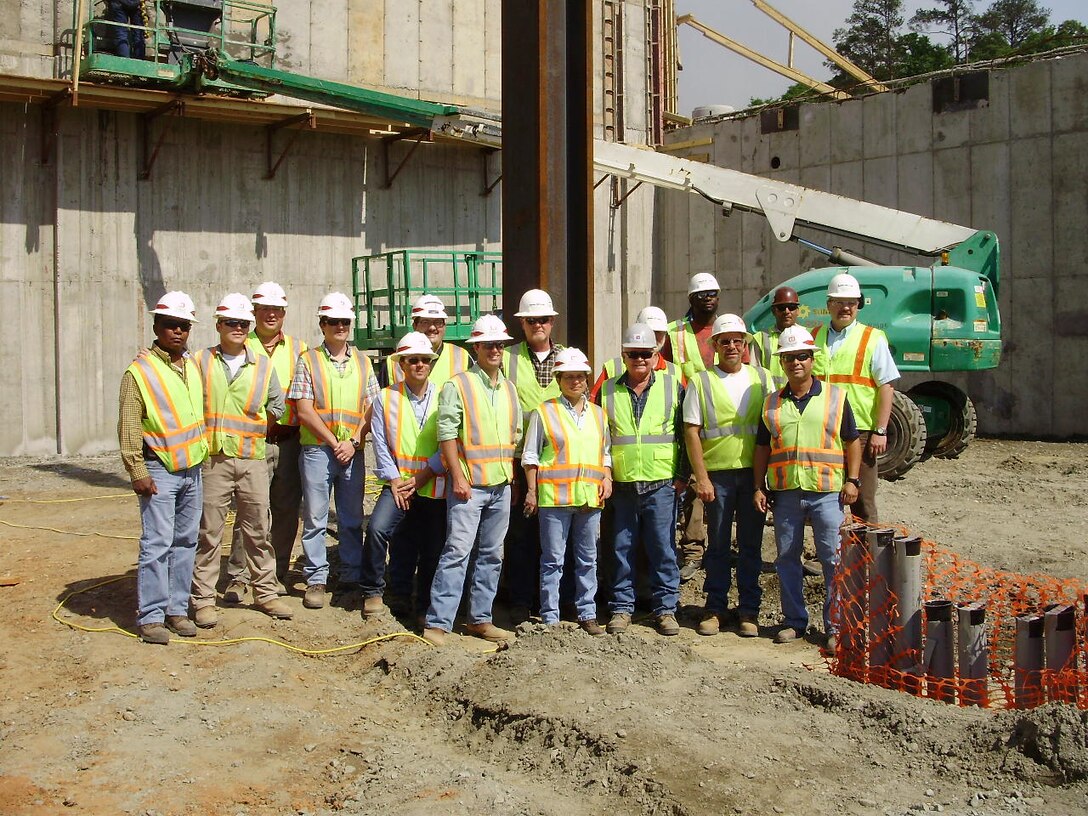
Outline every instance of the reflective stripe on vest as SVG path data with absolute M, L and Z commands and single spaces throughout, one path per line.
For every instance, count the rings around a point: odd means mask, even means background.
M 771 390 L 770 375 L 766 370 L 757 366 L 746 365 L 750 384 L 746 405 L 735 407 L 721 378 L 715 370 L 698 373 L 693 382 L 696 394 L 688 394 L 688 399 L 699 398 L 703 416 L 703 422 L 699 434 L 702 440 L 703 458 L 708 472 L 751 467 L 755 446 L 756 435 L 765 397 Z
M 203 349 L 195 358 L 202 375 L 204 398 L 204 411 L 210 455 L 224 454 L 228 457 L 246 459 L 264 459 L 266 454 L 267 415 L 266 406 L 268 391 L 273 370 L 270 359 L 251 352 L 254 362 L 244 364 L 233 381 L 228 381 L 226 367 L 217 354 L 217 347 Z
M 780 333 L 776 330 L 764 330 L 755 334 L 753 344 L 757 351 L 753 364 L 757 364 L 768 370 L 772 376 L 772 380 L 777 387 L 783 387 L 787 379 L 779 356 L 776 352 L 779 346 Z
M 504 350 L 503 367 L 506 376 L 516 389 L 523 413 L 523 420 L 527 421 L 528 413 L 538 407 L 543 401 L 558 397 L 561 391 L 555 378 L 545 387 L 541 387 L 538 382 L 535 369 L 529 357 L 530 352 L 526 343 L 518 343 L 512 350 Z
M 601 408 L 587 401 L 581 429 L 579 428 L 567 408 L 556 399 L 544 401 L 538 409 L 545 440 L 537 472 L 538 504 L 543 507 L 603 507 L 599 497 L 605 473 L 604 461 L 604 414 Z
M 404 383 L 382 389 L 384 416 L 382 417 L 387 445 L 403 477 L 410 478 L 427 469 L 429 459 L 438 451 L 437 430 L 437 390 L 427 405 L 423 426 L 419 425 Z M 417 491 L 420 495 L 430 498 L 444 499 L 446 495 L 446 480 L 444 474 L 433 478 Z M 386 480 L 378 480 L 382 484 L 387 484 Z
M 606 379 L 614 379 L 626 371 L 622 356 L 609 359 L 604 365 L 603 370 Z M 671 361 L 664 360 L 658 355 L 657 360 L 664 363 L 664 368 L 655 368 L 654 371 L 662 371 L 674 377 L 680 378 L 681 374 L 679 368 Z
M 459 430 L 459 455 L 462 471 L 472 486 L 492 486 L 512 481 L 514 447 L 521 429 L 517 409 L 518 395 L 512 383 L 506 378 L 501 379 L 494 393 L 494 405 L 478 370 L 471 370 L 454 376 L 447 382 L 457 389 L 462 403 L 462 421 Z
M 367 405 L 366 387 L 372 374 L 372 367 L 369 359 L 354 348 L 350 348 L 349 363 L 342 374 L 336 370 L 323 347 L 318 346 L 303 353 L 301 357 L 312 379 L 314 394 L 314 408 L 321 420 L 339 441 L 349 439 L 362 422 Z M 300 434 L 301 443 L 307 445 L 325 444 L 303 425 Z
M 192 361 L 186 358 L 182 361 L 186 371 L 185 380 L 155 353 L 134 360 L 127 370 L 132 374 L 143 399 L 146 416 L 142 420 L 143 441 L 167 469 L 173 472 L 198 465 L 207 457 L 208 447 L 205 439 L 204 408 L 200 372 Z
M 428 378 L 438 389 L 455 374 L 468 370 L 472 366 L 473 362 L 469 353 L 459 346 L 449 343 L 443 343 L 439 357 L 435 360 Z M 404 381 L 404 371 L 394 358 L 390 357 L 386 360 L 388 381 L 391 385 L 400 383 Z
M 840 344 L 832 358 L 828 351 L 828 326 L 818 325 L 813 335 L 817 347 L 823 349 L 823 354 L 816 355 L 813 374 L 823 381 L 843 387 L 846 391 L 857 426 L 860 430 L 872 430 L 875 424 L 878 384 L 872 375 L 871 362 L 877 339 L 885 337 L 883 331 L 858 323 L 858 330 L 853 330 Z
M 696 373 L 706 370 L 694 331 L 688 318 L 680 318 L 669 325 L 668 334 L 672 351 L 673 361 L 687 380 L 690 381 Z M 717 357 L 715 352 L 714 361 Z
M 679 383 L 677 379 L 663 372 L 655 372 L 639 425 L 635 425 L 633 407 L 627 386 L 620 387 L 617 379 L 607 380 L 601 390 L 601 403 L 608 421 L 611 438 L 613 480 L 625 482 L 654 481 L 675 478 L 679 448 L 676 437 L 675 418 L 679 397 Z
M 763 417 L 771 435 L 771 450 L 768 467 L 767 482 L 771 490 L 799 489 L 816 492 L 838 492 L 842 487 L 845 470 L 844 446 L 839 434 L 847 396 L 844 389 L 828 384 L 822 387 L 821 393 L 811 397 L 802 415 L 791 399 L 783 397 L 781 391 L 773 391 L 766 400 Z
M 251 331 L 246 344 L 257 355 L 270 359 L 282 389 L 286 395 L 292 381 L 298 358 L 307 348 L 305 342 L 295 337 L 284 334 L 281 342 L 277 344 L 270 356 L 256 333 Z M 276 422 L 281 425 L 299 426 L 296 410 L 292 401 L 286 401 L 285 412 Z

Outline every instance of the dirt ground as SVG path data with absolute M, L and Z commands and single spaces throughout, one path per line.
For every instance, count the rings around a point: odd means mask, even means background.
M 60 601 L 79 589 L 57 616 L 80 627 L 133 627 L 137 510 L 117 457 L 0 461 L 0 523 L 0 538 L 0 575 L 19 582 L 0 589 L 0 814 L 458 814 L 905 814 L 921 812 L 1064 815 L 1088 812 L 1088 716 L 1074 708 L 1051 706 L 1023 713 L 959 708 L 829 676 L 811 642 L 776 646 L 769 639 L 779 611 L 766 600 L 761 617 L 765 636 L 750 642 L 728 631 L 710 639 L 696 636 L 691 612 L 701 601 L 698 580 L 685 585 L 683 634 L 669 640 L 638 624 L 626 635 L 592 639 L 567 624 L 556 632 L 527 624 L 513 647 L 500 651 L 467 636 L 441 651 L 409 636 L 351 646 L 405 629 L 394 619 L 363 622 L 354 608 L 304 610 L 294 594 L 295 620 L 277 623 L 246 607 L 222 608 L 220 626 L 192 641 L 152 647 L 120 634 L 80 631 L 50 619 Z M 1088 580 L 1088 445 L 980 440 L 957 461 L 930 461 L 880 491 L 881 515 L 992 567 Z M 217 643 L 252 635 L 311 649 L 353 648 L 324 655 L 301 654 L 268 642 Z M 817 621 L 818 583 L 811 589 Z M 771 598 L 775 577 L 763 576 Z

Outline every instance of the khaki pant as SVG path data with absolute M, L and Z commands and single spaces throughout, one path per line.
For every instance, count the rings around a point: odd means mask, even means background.
M 680 515 L 681 537 L 679 546 L 682 564 L 690 562 L 701 563 L 706 546 L 707 534 L 703 503 L 696 494 L 693 486 L 689 484 L 682 502 Z
M 877 458 L 868 453 L 868 444 L 871 435 L 871 431 L 861 431 L 859 441 L 862 447 L 862 459 L 859 475 L 860 483 L 858 500 L 851 505 L 851 511 L 854 517 L 864 522 L 875 523 L 879 521 L 876 499 L 877 488 L 879 480 Z
M 275 558 L 268 537 L 268 514 L 269 500 L 267 468 L 264 460 L 240 459 L 214 454 L 203 464 L 203 512 L 200 524 L 190 603 L 194 609 L 215 605 L 215 590 L 220 570 L 220 551 L 227 513 L 233 497 L 236 508 L 235 530 L 240 530 L 248 570 L 251 576 L 255 602 L 262 603 L 278 598 L 275 574 Z
M 282 580 L 289 570 L 291 557 L 299 527 L 302 492 L 299 463 L 300 447 L 299 435 L 283 438 L 278 444 L 266 443 L 267 478 L 269 482 L 269 498 L 271 521 L 269 538 L 276 558 L 276 575 Z M 235 525 L 230 556 L 227 567 L 227 578 L 229 582 L 250 583 L 240 528 Z

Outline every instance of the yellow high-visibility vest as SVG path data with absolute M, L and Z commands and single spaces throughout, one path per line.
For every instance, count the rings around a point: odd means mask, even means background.
M 456 388 L 464 410 L 458 434 L 459 465 L 470 484 L 474 486 L 493 486 L 513 481 L 513 455 L 518 435 L 521 431 L 517 392 L 509 379 L 500 376 L 498 387 L 491 395 L 489 387 L 482 382 L 480 370 L 473 369 L 453 376 L 442 388 Z
M 689 318 L 685 317 L 676 320 L 669 324 L 668 333 L 673 361 L 680 369 L 687 381 L 691 380 L 696 373 L 706 370 L 695 334 Z M 717 363 L 717 356 L 715 352 L 713 363 Z
M 142 420 L 143 442 L 156 456 L 167 470 L 174 472 L 199 465 L 208 456 L 208 446 L 205 438 L 204 407 L 200 374 L 192 360 L 185 358 L 182 363 L 186 372 L 184 381 L 162 358 L 153 353 L 138 358 L 127 369 L 133 376 L 142 397 L 146 415 Z
M 429 459 L 438 451 L 437 430 L 437 390 L 427 406 L 423 426 L 419 425 L 405 386 L 403 382 L 383 389 L 382 398 L 384 413 L 382 417 L 386 441 L 403 478 L 411 478 L 427 469 Z M 446 479 L 444 473 L 431 479 L 416 492 L 425 497 L 442 499 L 446 497 Z M 387 484 L 386 480 L 378 480 L 383 484 Z
M 817 348 L 823 350 L 814 357 L 813 375 L 822 380 L 841 387 L 846 391 L 859 430 L 871 430 L 876 427 L 876 411 L 879 386 L 872 373 L 871 360 L 878 339 L 887 337 L 882 330 L 859 323 L 837 348 L 833 358 L 828 354 L 828 327 L 822 324 L 817 326 L 813 336 Z
M 733 403 L 720 375 L 715 371 L 698 372 L 693 381 L 694 393 L 689 393 L 686 398 L 700 400 L 703 422 L 699 432 L 705 466 L 708 472 L 752 467 L 759 420 L 762 413 L 764 400 L 772 388 L 769 372 L 759 366 L 743 365 L 743 369 L 747 371 L 751 385 L 748 402 L 742 414 Z
M 322 345 L 304 352 L 301 356 L 313 382 L 315 411 L 338 441 L 349 440 L 363 420 L 368 403 L 366 388 L 373 373 L 372 365 L 367 357 L 354 348 L 349 349 L 350 357 L 343 373 L 338 372 Z M 325 444 L 310 430 L 302 425 L 300 432 L 300 440 L 303 445 L 318 445 Z
M 675 478 L 677 472 L 679 449 L 676 433 L 676 411 L 680 397 L 680 384 L 675 377 L 659 371 L 653 373 L 654 381 L 650 386 L 640 423 L 636 427 L 633 408 L 626 386 L 619 386 L 618 379 L 607 380 L 602 387 L 600 397 L 610 431 L 613 479 L 618 482 L 655 481 Z
M 776 386 L 783 387 L 787 379 L 778 354 L 780 332 L 776 329 L 769 329 L 754 333 L 752 342 L 750 346 L 750 362 L 769 371 Z
M 545 444 L 542 448 L 537 471 L 537 489 L 538 505 L 542 507 L 602 507 L 603 503 L 599 497 L 606 471 L 604 464 L 605 421 L 603 410 L 598 406 L 587 401 L 582 425 L 580 429 L 566 407 L 557 399 L 543 401 L 537 410 L 540 416 Z
M 255 354 L 269 358 L 285 395 L 288 390 L 293 377 L 298 358 L 308 348 L 306 343 L 300 339 L 284 334 L 270 356 L 255 331 L 250 333 L 246 344 Z M 284 414 L 276 421 L 279 425 L 299 426 L 296 410 L 292 402 L 287 401 Z
M 428 380 L 433 383 L 438 389 L 455 374 L 465 371 L 472 367 L 473 361 L 469 353 L 459 346 L 451 343 L 443 343 L 438 357 L 434 362 Z M 386 360 L 388 381 L 390 385 L 398 384 L 404 381 L 404 373 L 397 360 L 389 356 Z
M 202 350 L 196 357 L 196 363 L 202 374 L 204 397 L 204 412 L 210 456 L 221 454 L 234 458 L 262 460 L 266 455 L 267 412 L 266 407 L 268 391 L 273 371 L 272 363 L 267 356 L 259 356 L 250 349 L 245 353 L 252 358 L 243 365 L 233 381 L 228 381 L 225 366 L 218 356 L 218 346 Z
M 542 388 L 537 381 L 535 369 L 530 358 L 527 343 L 523 342 L 503 351 L 503 372 L 516 389 L 523 413 L 523 418 L 527 421 L 528 413 L 538 407 L 543 401 L 558 397 L 561 391 L 557 382 L 554 378 L 548 385 Z
M 782 390 L 773 391 L 764 402 L 763 420 L 771 434 L 771 449 L 767 474 L 767 483 L 771 490 L 801 490 L 827 493 L 841 491 L 845 473 L 844 445 L 840 435 L 841 422 L 847 397 L 845 390 L 831 384 L 823 384 L 820 394 L 811 397 L 802 415 L 791 399 L 782 396 Z

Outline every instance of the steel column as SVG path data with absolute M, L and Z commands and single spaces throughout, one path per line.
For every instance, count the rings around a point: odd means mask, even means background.
M 593 287 L 592 212 L 592 10 L 593 4 L 578 0 L 502 0 L 502 24 L 503 148 L 502 152 L 503 312 L 509 329 L 520 329 L 513 317 L 520 295 L 530 288 L 543 288 L 550 293 L 560 314 L 555 337 L 592 355 L 590 347 Z

